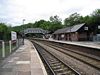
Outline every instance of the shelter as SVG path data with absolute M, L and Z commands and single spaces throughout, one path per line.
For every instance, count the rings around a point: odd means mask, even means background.
M 58 40 L 62 40 L 75 41 L 79 41 L 82 40 L 80 41 L 88 40 L 88 36 L 89 38 L 88 33 L 89 35 L 88 30 L 88 26 L 84 23 L 76 25 L 75 25 L 61 29 L 59 29 L 53 33 L 53 38 Z

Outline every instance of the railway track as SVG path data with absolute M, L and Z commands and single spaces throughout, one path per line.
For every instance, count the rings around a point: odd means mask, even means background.
M 53 55 L 45 49 L 44 48 L 40 46 L 35 43 L 34 44 L 39 53 L 42 57 L 50 69 L 52 73 L 52 75 L 81 75 L 81 74 L 66 64 L 58 58 L 57 57 Z
M 61 46 L 59 45 L 54 44 L 52 43 L 53 44 L 48 43 L 44 42 L 46 43 L 42 42 L 44 44 L 57 50 L 64 53 L 65 54 L 66 54 L 72 57 L 85 63 L 99 70 L 100 70 L 100 59 L 96 58 L 94 58 L 94 57 L 89 55 L 89 56 L 83 53 L 77 51 L 77 52 L 74 50 L 69 49 Z
M 52 49 L 55 49 L 53 50 L 55 53 L 57 53 L 59 57 L 60 56 L 59 58 L 61 57 L 65 59 L 66 55 L 71 57 L 71 58 L 75 58 L 70 60 L 72 60 L 76 59 L 77 61 L 81 61 L 83 63 L 87 64 L 88 66 L 83 66 L 82 68 L 86 68 L 87 70 L 85 70 L 86 72 L 88 70 L 91 69 L 89 72 L 87 72 L 87 74 L 86 73 L 84 73 L 84 71 L 81 70 L 77 70 L 79 73 L 81 73 L 82 75 L 91 75 L 92 74 L 92 75 L 100 75 L 100 60 L 98 58 L 97 59 L 91 57 L 90 55 L 89 56 L 81 52 L 77 52 L 70 49 L 63 47 L 59 45 L 57 45 L 52 43 L 51 44 L 44 41 L 37 41 L 37 42 L 40 42 L 42 44 L 46 45 L 46 46 L 51 47 Z M 93 67 L 95 71 L 94 71 L 95 73 L 93 74 L 93 73 L 89 73 L 89 72 L 92 72 L 93 69 L 91 69 Z M 56 52 L 57 51 L 61 52 L 62 54 Z M 89 69 L 88 66 L 92 66 Z M 67 61 L 62 59 L 65 62 Z M 77 69 L 77 68 L 74 68 L 74 69 Z M 81 73 L 82 71 L 83 73 Z M 59 55 L 62 55 L 62 56 Z M 53 52 L 52 53 L 53 54 Z M 64 54 L 62 55 L 62 54 Z M 99 72 L 97 73 L 97 72 Z M 55 50 L 55 51 L 54 50 Z M 64 56 L 63 56 L 64 55 Z M 67 59 L 68 60 L 68 59 Z M 79 66 L 79 65 L 78 65 Z M 88 69 L 87 68 L 88 68 Z

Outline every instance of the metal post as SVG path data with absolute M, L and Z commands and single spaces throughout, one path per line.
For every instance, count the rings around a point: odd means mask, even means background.
M 71 25 L 70 28 L 70 41 L 72 41 L 71 36 Z
M 9 45 L 10 53 L 12 52 L 11 45 L 11 41 L 9 41 Z
M 23 32 L 22 36 L 23 40 L 23 46 L 24 44 L 24 29 L 23 27 Z M 23 26 L 24 24 L 25 18 L 24 20 L 23 18 Z
M 16 46 L 18 49 L 19 45 L 19 42 L 17 38 L 16 42 Z
M 5 55 L 5 44 L 3 40 L 2 42 L 2 56 L 4 59 Z

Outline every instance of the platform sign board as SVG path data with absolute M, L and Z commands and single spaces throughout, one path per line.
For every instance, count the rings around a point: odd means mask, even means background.
M 11 31 L 11 40 L 17 40 L 17 33 L 13 31 Z
M 84 30 L 88 30 L 88 27 L 84 27 Z
M 64 38 L 64 34 L 62 34 L 61 37 Z
M 100 25 L 98 25 L 98 29 L 100 29 Z

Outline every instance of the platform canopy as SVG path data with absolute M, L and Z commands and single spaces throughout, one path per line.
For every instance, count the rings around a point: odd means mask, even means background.
M 49 32 L 46 30 L 44 30 L 40 28 L 28 28 L 24 30 L 24 34 L 32 33 L 37 34 L 35 33 L 43 34 L 47 34 Z

